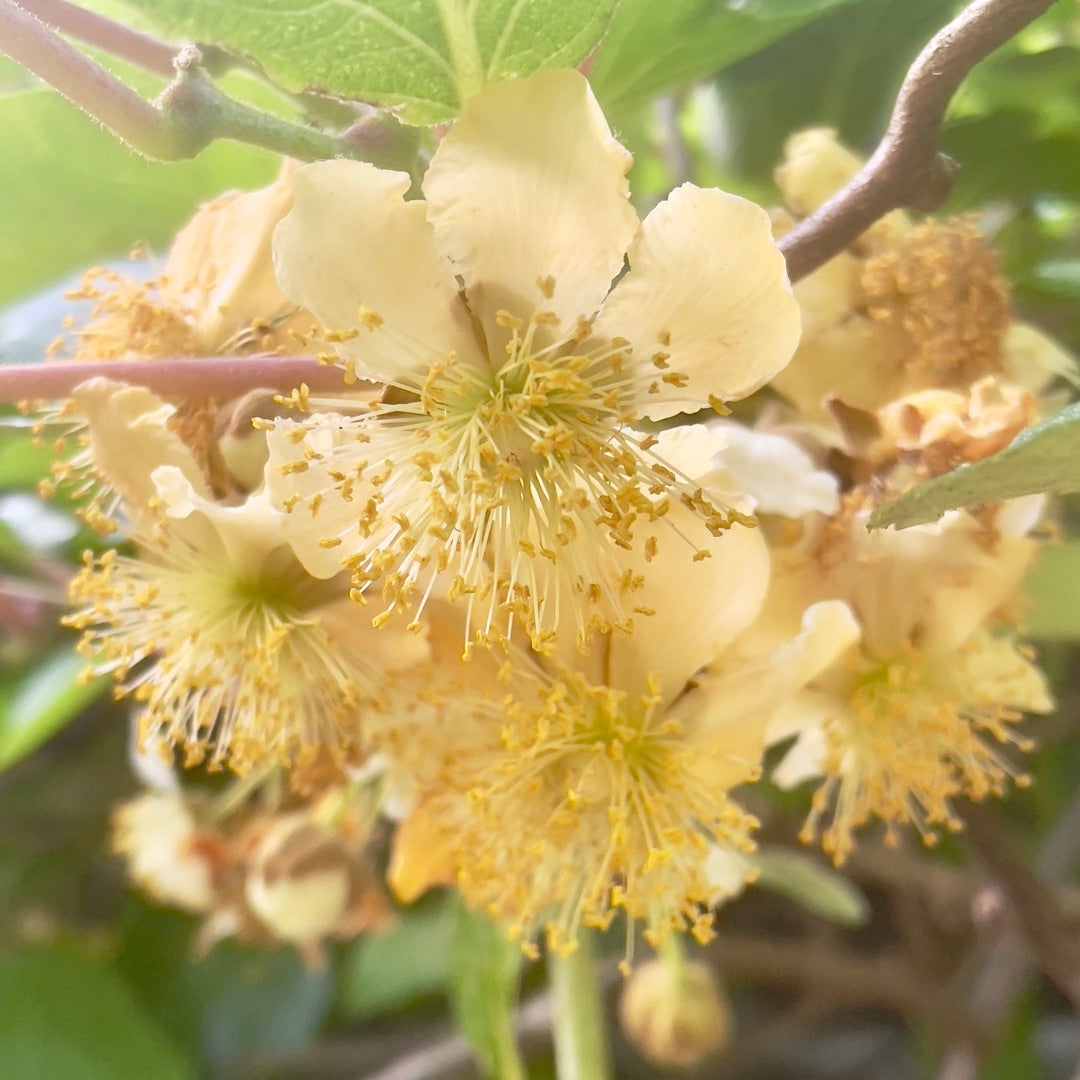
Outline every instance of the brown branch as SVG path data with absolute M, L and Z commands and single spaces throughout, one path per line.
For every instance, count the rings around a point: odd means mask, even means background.
M 303 383 L 314 391 L 346 391 L 342 369 L 321 364 L 313 357 L 250 356 L 241 357 L 214 357 L 93 363 L 68 362 L 19 365 L 0 365 L 0 401 L 15 401 L 66 397 L 77 385 L 94 377 L 103 377 L 146 387 L 158 394 L 173 398 L 191 398 L 209 395 L 221 399 L 235 397 L 256 389 L 269 389 L 287 392 Z M 347 389 L 360 390 L 359 384 Z
M 983 805 L 974 805 L 965 811 L 965 834 L 971 847 L 1002 889 L 1026 942 L 1040 967 L 1058 986 L 1076 1010 L 1080 1012 L 1080 944 L 1076 920 L 1068 913 L 1055 890 L 1014 851 L 1002 824 L 995 812 Z
M 13 0 L 0 0 L 0 51 L 39 77 L 136 151 L 148 157 L 166 161 L 191 158 L 215 140 L 223 137 L 255 145 L 308 162 L 341 156 L 366 160 L 370 150 L 363 140 L 329 134 L 264 113 L 225 95 L 204 72 L 202 53 L 193 46 L 183 46 L 172 61 L 176 76 L 153 104 L 145 100 Z
M 975 0 L 960 15 L 935 35 L 911 65 L 899 91 L 884 137 L 864 167 L 848 184 L 778 241 L 786 258 L 790 280 L 797 281 L 848 247 L 874 222 L 894 209 L 936 210 L 950 192 L 955 166 L 938 150 L 941 128 L 951 98 L 972 68 L 1050 7 L 1055 0 Z
M 99 14 L 63 0 L 17 0 L 19 6 L 45 23 L 66 34 L 168 79 L 173 77 L 173 60 L 178 48 Z
M 980 1023 L 946 988 L 933 986 L 911 969 L 901 954 L 884 954 L 866 960 L 818 941 L 783 941 L 763 936 L 722 935 L 709 946 L 709 956 L 723 972 L 740 976 L 754 982 L 786 988 L 798 988 L 819 998 L 825 994 L 837 1006 L 863 1007 L 878 1006 L 888 1007 L 911 1021 L 924 1023 L 946 1038 L 981 1047 L 988 1036 Z

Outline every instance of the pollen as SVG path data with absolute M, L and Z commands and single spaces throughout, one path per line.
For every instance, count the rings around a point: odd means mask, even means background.
M 999 269 L 998 258 L 968 218 L 954 218 L 943 221 L 927 220 L 872 256 L 863 264 L 859 283 L 864 311 L 871 320 L 895 332 L 903 350 L 904 363 L 923 384 L 937 386 L 965 386 L 983 376 L 1001 371 L 1003 363 L 1003 341 L 1011 321 L 1009 284 Z
M 468 803 L 475 816 L 460 823 L 455 842 L 461 888 L 469 901 L 519 929 L 526 943 L 542 932 L 553 951 L 570 951 L 581 927 L 607 927 L 620 911 L 628 917 L 628 943 L 635 924 L 644 924 L 649 940 L 660 942 L 673 932 L 689 932 L 704 940 L 711 932 L 713 893 L 704 868 L 714 844 L 749 851 L 755 821 L 706 780 L 701 761 L 723 751 L 687 742 L 679 725 L 664 717 L 659 695 L 651 690 L 639 696 L 589 683 L 576 671 L 532 693 L 510 693 L 500 747 L 479 774 Z
M 886 844 L 897 845 L 900 826 L 913 825 L 927 847 L 936 844 L 940 827 L 956 832 L 963 826 L 954 806 L 958 797 L 978 801 L 990 796 L 1001 796 L 1010 780 L 1023 787 L 1028 781 L 1004 752 L 1007 747 L 1026 752 L 1033 745 L 1015 731 L 1022 714 L 1009 703 L 1009 680 L 1023 677 L 1025 662 L 1017 653 L 1017 671 L 999 670 L 988 678 L 980 661 L 980 645 L 974 641 L 946 662 L 932 660 L 910 644 L 894 657 L 870 663 L 864 658 L 849 687 L 849 705 L 826 724 L 825 781 L 817 791 L 800 839 L 812 843 L 820 836 L 824 848 L 839 866 L 853 850 L 853 832 L 875 818 L 884 823 Z
M 196 548 L 165 519 L 150 537 L 141 537 L 142 557 L 127 557 L 110 550 L 96 560 L 88 554 L 68 590 L 77 610 L 63 621 L 83 634 L 79 647 L 95 674 L 113 674 L 119 696 L 132 698 L 140 707 L 140 733 L 144 740 L 163 738 L 182 751 L 186 765 L 206 760 L 212 769 L 226 764 L 240 773 L 268 763 L 297 764 L 319 755 L 347 756 L 359 741 L 358 709 L 376 705 L 377 676 L 356 648 L 332 635 L 319 618 L 312 590 L 318 587 L 297 565 L 265 566 L 262 572 L 235 568 L 223 548 L 204 543 Z
M 615 549 L 640 550 L 650 559 L 657 554 L 657 539 L 645 528 L 664 517 L 674 496 L 701 518 L 715 536 L 732 527 L 754 524 L 747 516 L 711 502 L 700 488 L 658 456 L 657 441 L 629 427 L 643 390 L 640 371 L 623 365 L 630 346 L 623 338 L 592 339 L 588 320 L 577 321 L 584 338 L 562 338 L 550 312 L 536 311 L 529 318 L 501 309 L 494 318 L 499 340 L 479 341 L 476 354 L 449 353 L 431 366 L 416 385 L 403 381 L 392 395 L 366 415 L 339 422 L 359 441 L 377 447 L 381 468 L 359 458 L 352 439 L 339 438 L 322 463 L 326 498 L 350 502 L 356 489 L 368 492 L 357 522 L 342 529 L 344 562 L 353 572 L 356 592 L 381 596 L 383 626 L 395 612 L 416 623 L 443 573 L 450 572 L 449 597 L 466 605 L 465 642 L 506 642 L 516 625 L 524 629 L 536 649 L 549 650 L 556 624 L 569 618 L 581 649 L 594 633 L 628 625 L 633 606 L 612 564 Z M 280 475 L 309 474 L 317 464 L 301 445 L 292 460 L 279 467 Z M 323 417 L 284 432 L 319 442 Z M 688 563 L 697 550 L 672 528 L 670 543 L 684 545 Z M 663 378 L 679 384 L 685 376 L 667 371 Z

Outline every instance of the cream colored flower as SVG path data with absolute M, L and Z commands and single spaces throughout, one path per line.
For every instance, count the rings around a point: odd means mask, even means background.
M 1010 778 L 1020 779 L 1018 768 L 999 747 L 1030 745 L 1015 731 L 1022 712 L 1047 712 L 1053 707 L 1042 675 L 1016 639 L 1004 610 L 1029 565 L 1037 545 L 1022 534 L 1034 520 L 1029 508 L 1015 503 L 987 512 L 982 520 L 954 511 L 938 523 L 897 532 L 866 532 L 866 493 L 856 491 L 826 531 L 814 555 L 777 571 L 758 632 L 782 636 L 806 602 L 837 598 L 848 602 L 861 626 L 861 644 L 780 707 L 770 723 L 769 742 L 778 742 L 798 732 L 799 738 L 773 776 L 785 785 L 823 774 L 804 833 L 805 840 L 819 835 L 838 864 L 851 852 L 854 831 L 875 817 L 885 823 L 887 841 L 896 842 L 898 826 L 913 825 L 928 844 L 935 840 L 934 826 L 959 827 L 954 800 L 1001 794 Z
M 879 220 L 848 249 L 798 283 L 794 290 L 803 314 L 804 333 L 794 359 L 771 385 L 810 418 L 824 419 L 824 402 L 832 396 L 852 407 L 872 411 L 899 397 L 928 388 L 962 389 L 983 376 L 995 375 L 1039 394 L 1056 375 L 1076 380 L 1076 363 L 1058 346 L 1031 327 L 1013 322 L 1009 284 L 999 269 L 997 256 L 970 219 L 928 219 L 915 225 L 899 210 Z M 776 180 L 790 209 L 801 216 L 812 212 L 857 173 L 862 163 L 824 129 L 814 129 L 794 135 L 787 144 L 784 163 L 776 170 Z
M 89 558 L 71 585 L 72 600 L 81 607 L 66 623 L 85 632 L 80 647 L 97 671 L 112 671 L 124 692 L 140 703 L 142 736 L 153 741 L 160 736 L 184 749 L 187 761 L 227 762 L 238 771 L 268 760 L 302 762 L 324 752 L 345 756 L 362 740 L 361 709 L 379 707 L 395 677 L 425 653 L 423 640 L 406 634 L 378 635 L 357 620 L 339 582 L 312 579 L 280 536 L 280 515 L 259 492 L 232 506 L 214 501 L 195 461 L 167 426 L 172 409 L 146 390 L 93 379 L 74 394 L 89 420 L 90 446 L 98 468 L 124 499 L 123 515 L 131 522 L 135 556 L 109 551 L 97 559 Z
M 295 544 L 312 573 L 331 574 L 347 564 L 365 597 L 381 591 L 383 612 L 403 610 L 414 623 L 431 594 L 467 599 L 470 638 L 501 637 L 515 619 L 524 623 L 539 647 L 571 609 L 578 638 L 625 620 L 635 606 L 613 595 L 609 580 L 615 550 L 640 547 L 645 529 L 675 505 L 687 504 L 717 533 L 742 520 L 669 466 L 652 437 L 626 425 L 696 410 L 753 392 L 786 363 L 798 336 L 798 315 L 763 210 L 719 191 L 683 185 L 639 224 L 627 198 L 628 153 L 613 139 L 584 79 L 572 71 L 551 71 L 484 88 L 441 142 L 423 183 L 425 200 L 404 201 L 410 178 L 353 161 L 323 162 L 296 173 L 294 207 L 274 237 L 279 280 L 285 293 L 318 316 L 338 339 L 348 374 L 385 381 L 392 389 L 385 403 L 360 416 L 321 416 L 277 427 L 274 454 L 287 473 L 306 474 L 304 498 L 291 500 Z
M 406 823 L 395 857 L 395 876 L 415 892 L 425 872 L 439 881 L 451 873 L 468 902 L 499 917 L 528 947 L 541 929 L 554 949 L 571 950 L 581 926 L 607 926 L 620 911 L 628 917 L 627 959 L 638 922 L 655 945 L 673 931 L 690 931 L 703 940 L 711 936 L 712 907 L 729 893 L 711 873 L 716 846 L 749 851 L 754 822 L 728 794 L 733 787 L 758 775 L 765 723 L 775 706 L 829 664 L 854 641 L 854 623 L 843 604 L 821 604 L 789 640 L 758 655 L 741 652 L 736 640 L 758 611 L 768 579 L 768 553 L 758 530 L 733 530 L 713 539 L 688 508 L 672 507 L 675 527 L 712 553 L 712 558 L 685 566 L 669 546 L 647 564 L 638 552 L 619 553 L 623 571 L 642 579 L 636 597 L 655 612 L 630 633 L 611 632 L 598 636 L 584 657 L 559 633 L 549 656 L 511 652 L 501 673 L 502 687 L 477 706 L 472 729 L 456 723 L 441 768 L 421 794 L 419 822 Z
M 297 347 L 298 336 L 312 329 L 312 319 L 284 297 L 275 280 L 271 256 L 271 235 L 292 204 L 291 177 L 295 166 L 288 162 L 273 185 L 251 192 L 229 192 L 201 207 L 175 238 L 162 272 L 147 282 L 134 282 L 110 271 L 92 270 L 75 298 L 89 299 L 96 305 L 92 319 L 77 335 L 76 360 L 147 360 L 173 357 L 264 352 Z

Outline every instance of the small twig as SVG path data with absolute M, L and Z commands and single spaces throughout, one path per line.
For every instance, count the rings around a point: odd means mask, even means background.
M 68 362 L 21 365 L 0 365 L 0 401 L 16 401 L 65 397 L 79 384 L 95 377 L 102 377 L 148 388 L 154 392 L 170 398 L 195 398 L 209 396 L 222 399 L 238 396 L 256 389 L 287 391 L 304 383 L 312 390 L 342 392 L 346 389 L 341 368 L 321 364 L 313 357 L 264 356 L 227 357 L 229 356 L 93 363 Z
M 43 80 L 143 156 L 169 161 L 192 158 L 217 138 L 227 138 L 255 145 L 307 162 L 340 156 L 365 159 L 368 150 L 361 141 L 329 134 L 264 113 L 225 95 L 203 71 L 201 53 L 193 46 L 184 46 L 173 60 L 176 77 L 153 104 L 145 100 L 13 0 L 0 0 L 0 50 Z
M 63 96 L 98 120 L 129 144 L 149 156 L 167 159 L 176 155 L 167 119 L 157 109 L 46 26 L 43 22 L 11 0 L 0 0 L 0 51 L 59 91 Z
M 987 1035 L 975 1017 L 945 989 L 930 985 L 908 966 L 903 955 L 895 953 L 862 959 L 823 943 L 808 941 L 782 941 L 772 937 L 721 935 L 710 947 L 710 956 L 722 972 L 738 975 L 755 982 L 791 989 L 796 987 L 818 996 L 827 995 L 836 1005 L 865 1006 L 878 1005 L 889 1008 L 915 1022 L 926 1023 L 941 1036 L 980 1047 Z
M 786 257 L 790 280 L 797 281 L 848 247 L 874 222 L 894 209 L 905 208 L 927 211 L 936 210 L 950 193 L 955 166 L 939 150 L 940 133 L 947 107 L 961 83 L 973 67 L 1050 7 L 1055 0 L 976 0 L 933 37 L 911 65 L 899 91 L 884 137 L 864 167 L 846 186 L 784 236 L 778 243 Z
M 169 79 L 173 76 L 173 59 L 177 51 L 175 47 L 100 14 L 61 0 L 18 0 L 18 5 L 45 23 L 63 33 L 129 61 L 149 71 Z
M 1026 941 L 1040 966 L 1069 999 L 1075 1009 L 1080 1011 L 1080 946 L 1077 942 L 1077 925 L 1063 908 L 1055 891 L 1015 853 L 997 816 L 987 806 L 973 805 L 965 814 L 965 834 L 971 847 L 1002 888 Z

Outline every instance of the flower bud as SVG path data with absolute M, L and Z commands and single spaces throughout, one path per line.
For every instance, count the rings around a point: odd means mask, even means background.
M 277 820 L 261 839 L 250 860 L 244 893 L 247 904 L 266 929 L 282 940 L 299 944 L 312 943 L 334 931 L 350 906 L 353 856 L 335 833 L 315 823 L 306 814 L 295 814 Z
M 619 1007 L 620 1020 L 625 1035 L 644 1056 L 662 1067 L 691 1068 L 712 1055 L 728 1042 L 733 1027 L 730 1009 L 710 968 L 703 963 L 694 961 L 675 964 L 656 959 L 636 967 L 625 985 Z
M 207 912 L 215 903 L 214 875 L 216 834 L 200 830 L 183 798 L 175 792 L 145 794 L 118 807 L 113 817 L 113 850 L 126 858 L 129 875 L 138 886 L 158 901 L 194 912 Z

